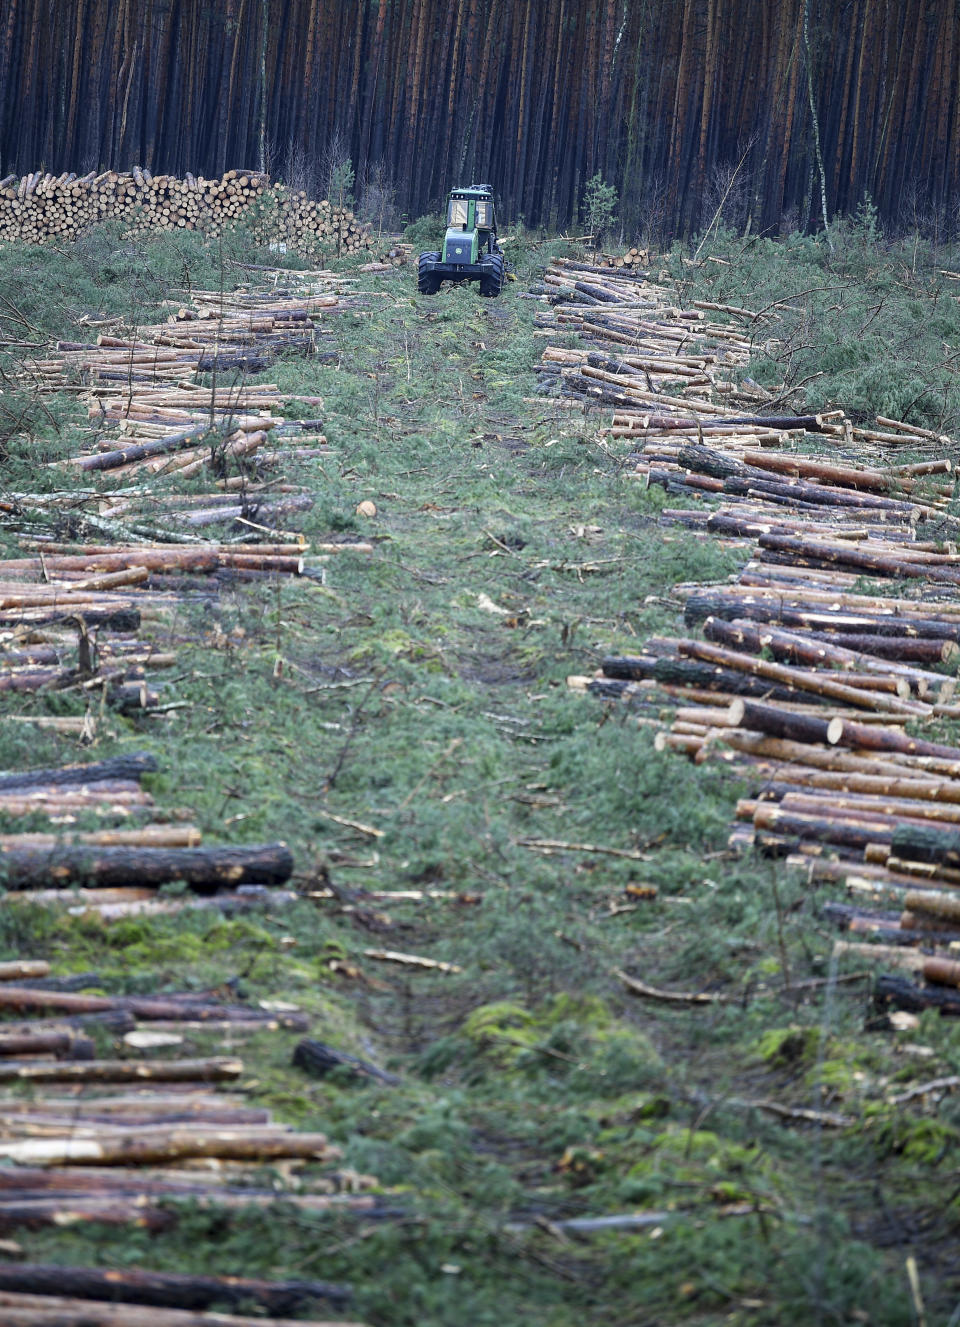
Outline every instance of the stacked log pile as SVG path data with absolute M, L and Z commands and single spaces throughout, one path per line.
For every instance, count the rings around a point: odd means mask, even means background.
M 290 1318 L 272 1316 L 313 1309 L 316 1302 L 339 1309 L 350 1297 L 349 1287 L 308 1280 L 270 1282 L 244 1277 L 192 1276 L 132 1269 L 101 1269 L 26 1263 L 0 1265 L 0 1300 L 7 1323 L 21 1327 L 130 1327 L 232 1327 L 262 1327 L 266 1320 L 274 1327 L 295 1327 Z M 225 1305 L 243 1310 L 254 1306 L 271 1314 L 270 1319 L 204 1312 Z M 298 1327 L 332 1327 L 329 1323 L 297 1318 Z M 352 1327 L 338 1318 L 339 1327 Z
M 228 1046 L 247 1033 L 304 1031 L 309 1021 L 292 1005 L 280 1010 L 223 1001 L 216 992 L 166 993 L 148 996 L 93 996 L 60 989 L 66 983 L 47 977 L 45 964 L 0 964 L 0 1229 L 5 1233 L 90 1222 L 163 1231 L 179 1223 L 181 1204 L 229 1210 L 268 1209 L 279 1201 L 302 1212 L 349 1211 L 377 1216 L 381 1209 L 373 1195 L 343 1190 L 345 1177 L 330 1168 L 340 1155 L 321 1133 L 301 1132 L 273 1120 L 270 1111 L 245 1101 L 243 1060 L 234 1054 L 183 1055 L 199 1032 L 216 1033 Z M 339 1309 L 350 1299 L 350 1287 L 320 1281 L 266 1282 L 242 1278 L 162 1275 L 132 1269 L 122 1273 L 17 1263 L 0 1264 L 0 1314 L 4 1322 L 89 1324 L 107 1322 L 159 1327 L 208 1321 L 198 1314 L 209 1308 L 256 1306 L 272 1314 L 302 1311 L 317 1302 Z M 251 1179 L 251 1171 L 281 1161 L 285 1172 L 267 1185 Z M 116 1051 L 108 1059 L 94 1051 L 93 1028 L 99 1045 L 111 1037 Z M 209 1321 L 243 1327 L 254 1319 L 217 1316 Z M 192 1310 L 179 1314 L 156 1309 Z
M 745 784 L 729 847 L 784 858 L 814 880 L 841 881 L 855 901 L 827 905 L 826 915 L 845 928 L 896 944 L 897 966 L 926 979 L 925 988 L 900 975 L 878 982 L 878 996 L 884 1003 L 960 1013 L 960 964 L 949 951 L 918 956 L 910 946 L 960 943 L 960 746 L 942 736 L 960 715 L 955 693 L 960 641 L 958 522 L 950 508 L 955 491 L 953 461 L 944 455 L 900 464 L 895 448 L 941 453 L 950 439 L 885 418 L 873 429 L 857 429 L 841 414 L 786 416 L 737 409 L 721 363 L 747 364 L 749 338 L 717 340 L 715 329 L 681 310 L 663 307 L 665 296 L 647 283 L 595 275 L 583 278 L 569 263 L 545 279 L 555 306 L 548 325 L 575 333 L 584 348 L 550 346 L 543 355 L 563 393 L 614 406 L 608 444 L 642 442 L 632 457 L 637 477 L 687 501 L 664 510 L 661 522 L 743 550 L 747 561 L 733 583 L 676 585 L 672 595 L 684 602 L 685 635 L 651 637 L 638 655 L 607 658 L 594 678 L 570 679 L 575 688 L 631 701 L 642 724 L 673 720 L 655 736 L 658 749 L 680 751 L 699 763 L 719 762 Z M 758 317 L 746 310 L 723 308 L 740 322 Z M 630 308 L 643 298 L 656 308 Z M 723 343 L 726 355 L 708 358 Z
M 0 242 L 41 243 L 73 239 L 94 224 L 107 219 L 118 219 L 129 236 L 168 231 L 200 231 L 213 237 L 240 223 L 250 226 L 260 242 L 284 244 L 306 254 L 357 252 L 371 248 L 369 227 L 358 221 L 349 209 L 270 182 L 269 177 L 259 172 L 230 170 L 217 180 L 188 174 L 182 179 L 134 168 L 129 174 L 108 171 L 77 176 L 72 172 L 55 176 L 38 170 L 20 178 L 8 175 L 0 181 Z
M 177 660 L 176 620 L 186 602 L 215 603 L 223 585 L 260 577 L 297 576 L 310 572 L 309 546 L 302 542 L 277 544 L 200 542 L 118 545 L 66 545 L 49 541 L 24 541 L 26 555 L 2 564 L 0 587 L 0 690 L 41 696 L 70 692 L 85 702 L 87 718 L 49 716 L 49 725 L 90 737 L 105 706 L 127 713 L 168 714 L 181 703 L 164 693 L 164 677 Z
M 58 979 L 44 961 L 28 960 L 0 963 L 0 1230 L 6 1233 L 85 1221 L 165 1231 L 178 1222 L 180 1203 L 243 1210 L 284 1202 L 306 1213 L 337 1210 L 376 1215 L 381 1209 L 373 1196 L 342 1190 L 339 1174 L 326 1169 L 339 1155 L 321 1133 L 296 1131 L 244 1100 L 243 1061 L 232 1048 L 249 1034 L 307 1032 L 310 1020 L 294 1005 L 241 1003 L 218 990 L 108 995 L 86 989 L 103 985 L 94 973 Z M 153 812 L 152 800 L 139 781 L 158 766 L 146 752 L 96 762 L 0 775 L 0 815 L 46 814 L 55 833 L 0 836 L 0 861 L 9 905 L 23 899 L 64 902 L 72 912 L 96 912 L 105 917 L 197 906 L 237 907 L 294 897 L 280 890 L 292 871 L 291 855 L 283 843 L 205 849 L 196 828 L 178 816 L 132 828 L 71 832 L 78 815 L 95 811 L 107 822 Z M 71 1268 L 67 1282 L 20 1264 L 0 1267 L 0 1305 L 25 1311 L 16 1321 L 85 1323 L 100 1321 L 86 1299 L 193 1309 L 252 1301 L 273 1312 L 297 1311 L 316 1298 L 341 1306 L 350 1289 L 318 1283 L 229 1283 L 219 1278 L 159 1278 L 131 1272 L 128 1284 L 109 1286 L 93 1269 Z M 282 1161 L 286 1179 L 266 1185 L 250 1180 L 251 1170 Z M 161 883 L 186 881 L 190 897 L 158 898 Z M 151 1327 L 167 1320 L 145 1310 L 115 1319 Z M 215 1035 L 219 1054 L 198 1054 L 195 1042 Z
M 395 239 L 391 242 L 379 248 L 374 260 L 364 264 L 358 269 L 362 272 L 387 272 L 396 267 L 404 266 L 411 262 L 414 256 L 414 246 Z
M 0 521 L 12 531 L 36 531 L 39 518 L 103 543 L 63 543 L 51 537 L 23 539 L 23 557 L 7 559 L 0 569 L 0 690 L 30 693 L 71 690 L 87 698 L 91 715 L 104 703 L 121 709 L 168 713 L 178 702 L 165 700 L 154 674 L 175 664 L 177 655 L 165 640 L 173 614 L 189 599 L 215 601 L 223 585 L 264 577 L 318 575 L 320 565 L 336 553 L 371 554 L 371 544 L 337 539 L 308 545 L 299 532 L 300 514 L 314 504 L 309 487 L 284 482 L 284 466 L 315 464 L 330 453 L 319 417 L 288 421 L 282 413 L 286 399 L 273 383 L 247 384 L 241 374 L 262 368 L 280 351 L 314 352 L 318 318 L 355 305 L 327 274 L 317 272 L 295 290 L 278 286 L 277 279 L 227 296 L 198 292 L 163 323 L 126 338 L 102 334 L 95 345 L 59 343 L 56 355 L 28 363 L 24 374 L 43 390 L 75 386 L 82 394 L 93 429 L 92 441 L 78 454 L 49 466 L 84 483 L 55 493 L 9 494 Z M 197 476 L 209 477 L 207 491 L 197 494 L 167 490 Z M 49 716 L 54 724 L 90 737 L 88 721 Z M 299 400 L 313 415 L 323 402 L 311 396 Z
M 142 776 L 158 769 L 156 759 L 147 753 L 134 753 L 102 761 L 41 770 L 23 770 L 0 775 L 0 815 L 15 826 L 18 820 L 46 818 L 48 830 L 0 833 L 0 861 L 7 903 L 25 900 L 65 904 L 75 913 L 96 912 L 105 917 L 178 911 L 186 907 L 209 906 L 230 912 L 244 907 L 284 904 L 296 896 L 282 889 L 294 869 L 291 854 L 284 843 L 255 844 L 238 847 L 205 847 L 187 811 L 173 811 L 158 821 L 153 798 L 141 785 Z M 184 897 L 157 897 L 161 885 L 180 881 L 190 888 Z M 76 828 L 82 817 L 95 817 L 100 827 L 85 831 Z M 0 1008 L 4 1008 L 4 992 L 0 989 Z
M 284 397 L 275 384 L 246 385 L 245 374 L 263 371 L 279 353 L 319 354 L 323 340 L 318 320 L 356 306 L 357 297 L 339 292 L 337 278 L 313 273 L 301 293 L 267 286 L 224 296 L 195 291 L 188 307 L 178 307 L 163 324 L 139 328 L 134 336 L 99 334 L 96 344 L 58 342 L 55 354 L 26 361 L 21 376 L 34 392 L 80 391 L 97 434 L 95 445 L 67 462 L 52 463 L 85 475 L 109 472 L 109 483 L 132 476 L 139 480 L 158 475 L 184 479 L 203 473 L 213 474 L 220 489 L 242 490 L 255 519 L 268 472 L 284 461 L 311 461 L 330 454 L 319 418 L 287 421 L 281 412 L 286 399 L 321 408 L 321 398 Z M 99 493 L 74 493 L 37 498 L 40 508 L 95 500 Z M 6 507 L 13 517 L 30 502 L 30 494 L 13 494 Z M 233 519 L 231 515 L 187 520 L 187 525 Z M 275 515 L 297 506 L 285 497 Z M 300 506 L 308 506 L 308 494 L 298 489 Z M 214 374 L 212 384 L 199 377 Z
M 615 407 L 612 437 L 636 428 L 639 420 L 656 429 L 660 416 L 668 416 L 672 427 L 682 424 L 696 438 L 698 419 L 721 420 L 770 401 L 770 394 L 750 383 L 735 383 L 728 375 L 749 363 L 751 336 L 718 321 L 708 321 L 704 310 L 684 310 L 671 303 L 669 290 L 644 273 L 621 267 L 614 276 L 608 268 L 557 259 L 530 291 L 551 308 L 537 316 L 537 335 L 549 340 L 538 369 L 540 391 L 567 401 Z M 753 426 L 753 431 L 780 436 L 775 422 L 764 421 Z M 577 347 L 554 344 L 559 338 L 577 338 Z

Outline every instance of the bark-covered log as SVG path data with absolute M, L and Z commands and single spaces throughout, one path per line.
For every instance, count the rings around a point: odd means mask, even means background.
M 28 623 L 33 627 L 50 626 L 56 624 L 81 623 L 86 627 L 97 627 L 107 631 L 130 633 L 138 631 L 141 625 L 141 616 L 138 610 L 131 608 L 108 609 L 74 608 L 65 605 L 59 610 L 33 609 L 0 611 L 0 626 L 15 627 Z
M 99 1268 L 32 1263 L 0 1263 L 0 1290 L 45 1295 L 140 1304 L 161 1307 L 200 1310 L 216 1307 L 243 1308 L 254 1304 L 273 1315 L 298 1313 L 317 1301 L 341 1305 L 352 1297 L 352 1287 L 345 1285 L 313 1280 L 269 1281 L 247 1277 L 190 1275 L 125 1268 Z
M 804 814 L 787 810 L 765 803 L 760 803 L 754 817 L 754 824 L 757 829 L 768 830 L 794 839 L 834 844 L 849 848 L 862 848 L 868 843 L 889 841 L 893 832 L 891 823 L 881 820 L 857 820 L 840 816 Z
M 772 737 L 796 742 L 834 745 L 838 742 L 842 732 L 842 720 L 835 718 L 820 718 L 816 716 L 759 704 L 748 700 L 739 699 L 731 703 L 730 710 L 731 726 L 746 729 Z
M 80 1020 L 80 1016 L 128 1031 L 133 1025 L 133 1019 L 170 1022 L 227 1022 L 276 1024 L 292 1030 L 304 1030 L 309 1020 L 299 1011 L 268 1011 L 249 1006 L 220 1004 L 199 996 L 174 997 L 100 996 L 41 990 L 1 984 L 0 989 L 0 1009 L 26 1013 L 50 1012 Z
M 960 929 L 960 898 L 953 894 L 940 892 L 911 890 L 904 896 L 904 906 L 916 914 L 925 914 L 955 923 Z
M 746 468 L 741 461 L 727 453 L 700 445 L 687 445 L 681 447 L 677 454 L 677 461 L 680 466 L 686 469 L 720 479 L 733 475 L 742 475 Z
M 858 611 L 839 611 L 814 602 L 807 605 L 797 601 L 793 590 L 786 590 L 776 597 L 753 595 L 744 587 L 738 587 L 737 594 L 717 590 L 707 590 L 688 595 L 684 610 L 685 623 L 692 626 L 710 616 L 726 620 L 745 619 L 824 633 L 831 632 L 900 638 L 913 638 L 960 642 L 960 623 L 937 616 L 938 604 L 931 604 L 928 617 L 920 613 L 921 604 L 914 604 L 912 613 L 870 612 L 871 601 L 866 601 Z
M 875 692 L 867 692 L 830 679 L 814 671 L 771 662 L 734 650 L 701 641 L 683 639 L 678 642 L 677 649 L 683 654 L 721 667 L 730 668 L 784 685 L 794 686 L 800 690 L 822 696 L 849 706 L 899 714 L 926 715 L 930 713 L 929 707 L 921 703 Z
M 764 699 L 783 701 L 795 700 L 800 693 L 794 689 L 694 659 L 645 656 L 608 657 L 603 660 L 602 667 L 605 675 L 612 678 L 637 680 L 651 678 L 668 685 L 676 685 Z
M 762 557 L 768 554 L 787 556 L 794 565 L 808 564 L 840 567 L 903 579 L 927 579 L 939 583 L 960 584 L 960 567 L 945 560 L 941 565 L 924 564 L 860 548 L 852 541 L 834 543 L 771 534 L 759 536 Z
M 393 1087 L 401 1081 L 397 1076 L 385 1071 L 370 1063 L 313 1039 L 305 1038 L 298 1043 L 293 1054 L 293 1065 L 313 1077 L 323 1077 L 333 1070 L 345 1071 L 355 1076 L 370 1078 Z
M 110 1195 L 80 1195 L 74 1200 L 68 1195 L 36 1197 L 25 1194 L 18 1198 L 0 1199 L 0 1231 L 12 1233 L 24 1229 L 60 1229 L 77 1224 L 92 1223 L 144 1229 L 154 1232 L 169 1230 L 177 1224 L 178 1216 L 174 1210 L 157 1205 L 147 1206 L 137 1197 L 127 1197 L 122 1194 Z M 0 1320 L 9 1323 L 4 1315 Z
M 120 1302 L 110 1303 L 63 1297 L 48 1297 L 10 1291 L 0 1291 L 0 1317 L 6 1327 L 264 1327 L 264 1319 L 260 1317 L 229 1315 L 144 1306 Z M 321 1322 L 315 1318 L 310 1320 L 271 1317 L 268 1327 L 362 1327 L 358 1324 Z
M 211 892 L 220 887 L 251 883 L 280 884 L 289 879 L 293 869 L 293 857 L 285 842 L 237 847 L 169 849 L 165 848 L 101 847 L 94 845 L 68 845 L 52 850 L 8 850 L 0 854 L 0 877 L 7 888 L 40 888 L 78 884 L 112 887 L 135 882 L 140 885 L 157 885 L 181 879 L 198 892 Z
M 97 1137 L 84 1137 L 74 1133 L 61 1137 L 0 1140 L 0 1157 L 19 1164 L 42 1166 L 85 1165 L 102 1166 L 160 1165 L 196 1158 L 212 1158 L 260 1163 L 284 1159 L 326 1160 L 340 1156 L 338 1150 L 329 1146 L 325 1134 L 283 1132 L 268 1128 L 258 1133 L 253 1130 L 207 1130 L 194 1125 L 187 1128 L 164 1130 L 146 1130 L 139 1126 Z
M 0 1033 L 0 1057 L 10 1057 L 28 1055 L 53 1055 L 59 1058 L 93 1061 L 95 1048 L 92 1038 L 70 1034 L 66 1032 L 39 1032 L 33 1035 L 27 1034 L 20 1035 Z
M 76 460 L 77 469 L 84 471 L 108 470 L 135 461 L 173 452 L 195 444 L 196 440 L 210 431 L 210 424 L 208 420 L 203 424 L 179 433 L 107 452 L 96 453 Z
M 930 768 L 935 768 L 940 764 L 949 767 L 950 773 L 960 773 L 960 749 L 914 737 L 892 727 L 864 724 L 844 719 L 842 731 L 838 741 L 847 747 L 926 758 L 932 763 Z
M 953 830 L 931 826 L 904 825 L 895 832 L 891 844 L 892 852 L 899 857 L 922 862 L 933 862 L 953 867 L 960 865 L 960 830 Z
M 922 988 L 902 977 L 893 975 L 882 975 L 876 979 L 874 991 L 874 1002 L 882 1008 L 894 1008 L 918 1013 L 930 1008 L 936 1009 L 943 1014 L 960 1015 L 960 991 L 937 987 Z
M 38 787 L 87 785 L 109 780 L 139 780 L 143 774 L 155 772 L 158 768 L 157 760 L 150 752 L 138 752 L 112 758 L 104 761 L 56 768 L 19 771 L 0 774 L 0 791 Z
M 187 1082 L 218 1082 L 235 1080 L 243 1071 L 242 1060 L 226 1057 L 212 1057 L 204 1059 L 180 1060 L 99 1060 L 89 1059 L 69 1062 L 23 1061 L 7 1061 L 0 1059 L 0 1083 L 18 1082 L 23 1083 L 58 1082 L 70 1083 Z
M 955 988 L 960 987 L 960 962 L 940 957 L 929 957 L 924 960 L 922 972 L 925 981 L 937 985 L 942 985 Z
M 50 964 L 43 960 L 13 960 L 0 963 L 0 981 L 37 980 L 48 977 L 50 970 Z

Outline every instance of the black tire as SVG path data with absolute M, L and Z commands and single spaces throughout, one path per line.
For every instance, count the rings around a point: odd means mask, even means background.
M 425 252 L 420 255 L 418 263 L 418 293 L 434 296 L 439 290 L 442 278 L 430 269 L 432 265 L 440 261 L 439 252 Z
M 497 297 L 501 293 L 504 282 L 504 260 L 502 254 L 497 253 L 483 257 L 481 261 L 483 272 L 480 279 L 480 295 L 488 298 Z

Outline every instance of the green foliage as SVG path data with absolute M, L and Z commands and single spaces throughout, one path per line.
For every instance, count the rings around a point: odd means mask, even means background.
M 355 181 L 354 169 L 350 159 L 346 158 L 332 166 L 327 183 L 327 197 L 334 207 L 341 209 L 353 207 L 353 189 Z
M 600 248 L 603 240 L 613 224 L 618 198 L 617 190 L 614 186 L 605 182 L 602 173 L 598 171 L 585 185 L 581 214 L 582 221 L 586 229 L 592 237 L 594 249 Z
M 842 406 L 858 421 L 872 421 L 878 414 L 948 434 L 960 428 L 960 390 L 955 369 L 960 342 L 960 311 L 949 275 L 960 263 L 956 250 L 938 249 L 916 235 L 884 242 L 872 200 L 865 198 L 854 218 L 831 224 L 832 251 L 823 240 L 794 234 L 780 241 L 754 237 L 744 240 L 724 231 L 703 245 L 695 268 L 678 247 L 670 258 L 672 271 L 685 283 L 686 297 L 730 303 L 765 312 L 758 326 L 749 376 L 772 390 L 782 404 L 801 409 L 818 409 L 826 404 Z

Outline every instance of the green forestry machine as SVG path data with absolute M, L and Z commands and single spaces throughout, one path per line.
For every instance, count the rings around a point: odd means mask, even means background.
M 447 213 L 447 226 L 442 253 L 428 252 L 420 254 L 418 266 L 418 291 L 423 294 L 436 294 L 442 281 L 479 281 L 481 297 L 494 297 L 500 295 L 505 279 L 504 256 L 498 245 L 492 189 L 488 184 L 453 189 L 449 198 Z

